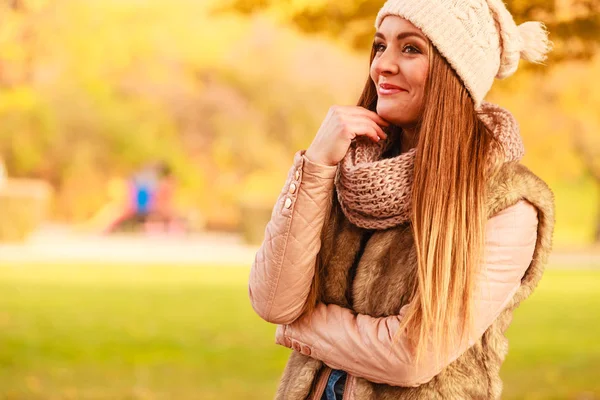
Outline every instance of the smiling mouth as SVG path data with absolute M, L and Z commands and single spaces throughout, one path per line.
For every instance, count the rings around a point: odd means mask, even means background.
M 380 86 L 378 86 L 377 90 L 380 95 L 392 95 L 397 94 L 402 92 L 406 92 L 406 90 L 397 87 L 389 86 L 384 87 Z

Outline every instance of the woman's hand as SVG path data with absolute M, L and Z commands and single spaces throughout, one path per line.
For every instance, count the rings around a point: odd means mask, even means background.
M 372 140 L 376 142 L 387 137 L 386 133 L 381 128 L 391 125 L 376 113 L 359 106 L 332 106 L 325 118 L 316 136 L 305 154 L 308 159 L 316 163 L 333 166 L 338 164 L 342 160 L 349 148 L 352 140 L 359 136 L 367 136 Z

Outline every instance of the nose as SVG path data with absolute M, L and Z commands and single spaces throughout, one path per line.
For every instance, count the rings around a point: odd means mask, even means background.
M 373 62 L 373 67 L 375 71 L 378 75 L 394 75 L 399 73 L 399 67 L 397 61 L 393 55 L 391 51 L 384 51 L 382 55 Z

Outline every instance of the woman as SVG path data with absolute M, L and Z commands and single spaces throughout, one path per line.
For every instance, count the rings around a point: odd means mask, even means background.
M 276 343 L 293 349 L 277 391 L 277 399 L 499 399 L 503 387 L 498 372 L 507 352 L 506 331 L 515 308 L 533 291 L 541 277 L 551 247 L 554 219 L 553 194 L 544 182 L 519 163 L 524 151 L 516 120 L 507 110 L 482 100 L 496 78 L 506 78 L 516 71 L 520 58 L 540 63 L 551 48 L 544 25 L 533 21 L 517 26 L 501 0 L 388 0 L 377 15 L 369 78 L 357 107 L 332 107 L 309 148 L 298 152 L 265 231 L 265 238 L 250 272 L 249 293 L 254 310 L 265 320 L 277 324 Z

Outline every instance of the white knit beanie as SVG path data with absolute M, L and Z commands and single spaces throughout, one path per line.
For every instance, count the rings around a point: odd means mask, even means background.
M 374 25 L 378 29 L 385 16 L 396 15 L 408 20 L 425 34 L 454 69 L 473 98 L 476 109 L 480 109 L 484 98 L 490 89 L 495 78 L 502 79 L 510 76 L 517 70 L 520 58 L 536 63 L 542 63 L 546 58 L 546 54 L 552 50 L 552 43 L 548 38 L 548 31 L 543 23 L 530 21 L 517 26 L 502 0 L 388 0 L 379 11 Z

